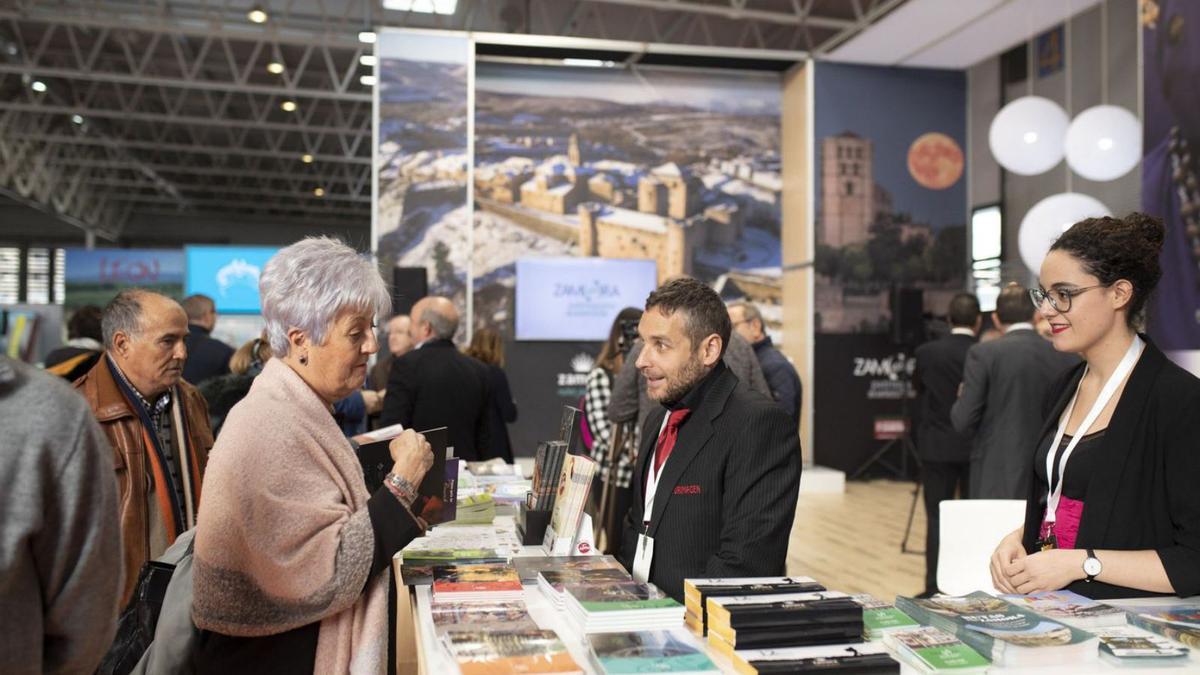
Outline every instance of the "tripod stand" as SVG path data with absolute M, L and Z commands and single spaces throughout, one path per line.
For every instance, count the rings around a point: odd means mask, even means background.
M 903 391 L 901 401 L 901 417 L 904 422 L 904 429 L 900 435 L 888 441 L 865 461 L 849 476 L 850 481 L 856 479 L 876 464 L 888 470 L 893 477 L 906 480 L 908 476 L 908 462 L 910 458 L 917 468 L 918 477 L 922 471 L 922 464 L 912 440 L 912 421 L 909 412 L 909 382 L 907 378 L 901 378 L 905 385 Z M 908 544 L 921 488 L 921 483 L 919 477 L 914 486 L 905 531 L 900 548 L 902 553 L 923 554 L 925 551 L 909 550 Z M 887 454 L 897 447 L 900 452 L 898 466 L 888 461 Z

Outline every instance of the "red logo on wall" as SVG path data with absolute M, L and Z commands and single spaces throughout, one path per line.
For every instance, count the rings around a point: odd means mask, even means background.
M 580 554 L 587 554 L 591 551 L 591 547 L 588 542 L 579 542 L 577 549 Z

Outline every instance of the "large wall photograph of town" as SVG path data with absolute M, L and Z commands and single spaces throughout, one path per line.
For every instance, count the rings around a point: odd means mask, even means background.
M 380 31 L 377 42 L 379 103 L 377 160 L 378 196 L 376 203 L 376 254 L 388 280 L 392 267 L 431 267 L 430 292 L 453 297 L 464 307 L 468 268 L 470 216 L 467 205 L 468 159 L 468 72 L 474 49 L 470 39 L 396 31 Z
M 529 256 L 594 256 L 656 260 L 659 281 L 685 273 L 713 284 L 726 298 L 748 297 L 761 303 L 773 328 L 780 327 L 780 80 L 774 75 L 611 68 L 569 68 L 480 62 L 476 66 L 473 276 L 475 324 L 501 326 L 511 336 L 515 260 Z M 435 259 L 439 277 L 450 278 L 459 261 Z
M 966 86 L 963 73 L 822 63 L 815 70 L 814 169 L 816 204 L 816 331 L 820 333 L 889 333 L 892 319 L 890 297 L 893 289 L 921 289 L 926 313 L 942 316 L 952 294 L 962 289 L 966 276 L 966 190 L 964 168 Z

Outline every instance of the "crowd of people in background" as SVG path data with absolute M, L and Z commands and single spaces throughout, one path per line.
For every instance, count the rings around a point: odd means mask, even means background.
M 387 571 L 393 554 L 422 534 L 427 524 L 411 510 L 417 487 L 433 462 L 431 445 L 416 431 L 445 426 L 455 458 L 509 461 L 532 450 L 514 448 L 507 429 L 519 412 L 504 367 L 504 338 L 492 327 L 475 330 L 465 350 L 454 344 L 462 329 L 459 310 L 448 297 L 426 296 L 376 330 L 375 319 L 389 314 L 390 294 L 374 265 L 339 241 L 311 237 L 278 252 L 259 278 L 265 329 L 236 350 L 213 337 L 217 316 L 212 298 L 196 295 L 179 302 L 146 289 L 121 290 L 104 308 L 80 307 L 68 323 L 68 342 L 46 358 L 47 374 L 0 356 L 0 411 L 19 452 L 0 454 L 3 568 L 0 669 L 90 672 L 109 648 L 120 609 L 131 604 L 145 564 L 173 550 L 191 556 L 193 636 L 183 664 L 197 672 L 246 672 L 268 663 L 277 672 L 379 672 L 387 655 Z M 1200 500 L 1189 481 L 1199 472 L 1200 381 L 1173 364 L 1140 332 L 1146 300 L 1159 280 L 1163 225 L 1146 215 L 1078 222 L 1053 245 L 1036 287 L 1005 286 L 987 323 L 974 296 L 960 293 L 948 305 L 949 334 L 916 350 L 915 387 L 920 399 L 916 436 L 928 522 L 926 595 L 936 591 L 939 503 L 952 498 L 1026 499 L 1027 523 L 1004 539 L 990 562 L 996 587 L 1013 593 L 1068 588 L 1096 597 L 1200 593 Z M 685 577 L 782 575 L 801 471 L 798 429 L 804 390 L 794 366 L 774 347 L 760 308 L 745 301 L 726 306 L 708 285 L 686 277 L 668 281 L 650 295 L 645 306 L 619 312 L 589 374 L 582 402 L 585 448 L 598 463 L 608 545 L 635 576 L 679 597 Z M 381 485 L 365 485 L 352 440 L 366 429 L 396 424 L 407 430 L 389 443 L 394 466 Z M 654 566 L 643 557 L 647 541 L 657 540 Z M 983 340 L 985 322 L 996 336 Z M 706 447 L 704 462 L 689 462 Z

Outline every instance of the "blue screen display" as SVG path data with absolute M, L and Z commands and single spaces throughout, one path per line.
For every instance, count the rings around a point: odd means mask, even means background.
M 516 261 L 516 339 L 521 340 L 555 340 L 602 341 L 607 339 L 614 317 L 625 307 L 643 307 L 647 297 L 656 287 L 656 263 L 652 260 L 638 260 L 587 258 L 529 258 Z
M 261 312 L 258 284 L 260 275 L 266 263 L 279 249 L 274 247 L 208 246 L 186 246 L 185 251 L 186 267 L 185 295 L 203 294 L 213 298 L 218 313 L 242 313 L 255 314 Z

